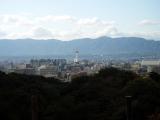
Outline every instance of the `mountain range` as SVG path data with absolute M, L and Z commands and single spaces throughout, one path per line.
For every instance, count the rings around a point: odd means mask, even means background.
M 137 54 L 146 55 L 144 54 L 151 55 L 155 55 L 160 54 L 160 41 L 149 40 L 143 39 L 145 38 L 131 37 L 122 37 L 116 38 L 104 37 L 100 37 L 95 39 L 87 38 L 79 39 L 68 41 L 64 41 L 53 39 L 45 40 L 25 39 L 19 39 L 15 40 L 3 39 L 0 40 L 0 56 L 23 56 L 27 55 L 31 56 L 36 55 L 69 55 L 74 54 L 74 51 L 77 50 L 82 54 L 87 55 L 99 55 L 104 54 L 102 55 L 113 54 Z

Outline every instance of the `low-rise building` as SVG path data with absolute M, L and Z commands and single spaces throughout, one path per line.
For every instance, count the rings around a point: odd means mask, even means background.
M 47 77 L 57 76 L 57 67 L 52 65 L 53 66 L 49 66 L 43 65 L 39 67 L 38 66 L 37 74 Z
M 159 69 L 160 65 L 160 60 L 143 60 L 141 63 L 141 67 L 146 67 L 147 68 L 147 72 L 154 72 L 152 71 L 159 73 L 160 73 Z

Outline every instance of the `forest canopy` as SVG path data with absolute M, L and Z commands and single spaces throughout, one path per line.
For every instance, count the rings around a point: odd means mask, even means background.
M 131 104 L 132 108 L 132 120 L 160 120 L 160 75 L 156 73 L 152 72 L 146 76 L 140 76 L 132 72 L 128 71 L 119 70 L 114 68 L 106 68 L 99 71 L 99 73 L 91 76 L 86 76 L 75 78 L 71 82 L 67 83 L 61 81 L 57 79 L 51 78 L 46 78 L 39 76 L 34 76 L 22 75 L 13 73 L 7 74 L 0 72 L 0 115 L 2 120 L 32 120 L 32 96 L 37 96 L 38 112 L 38 116 L 39 120 L 126 120 L 126 100 L 125 96 L 132 96 Z

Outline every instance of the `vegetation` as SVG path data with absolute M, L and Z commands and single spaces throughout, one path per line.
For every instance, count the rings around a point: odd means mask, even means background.
M 99 73 L 92 76 L 85 76 L 74 79 L 71 83 L 64 83 L 56 79 L 52 78 L 47 78 L 36 76 L 31 76 L 15 74 L 16 73 L 6 74 L 0 71 L 0 112 L 1 120 L 31 120 L 32 115 L 31 98 L 32 95 L 36 95 L 38 98 L 38 103 L 39 119 L 42 120 L 126 120 L 126 101 L 125 96 L 129 95 L 132 96 L 132 120 L 160 120 L 160 75 L 156 73 L 150 73 L 148 77 L 139 76 L 134 73 L 127 71 L 118 70 L 113 68 L 107 68 L 100 71 Z

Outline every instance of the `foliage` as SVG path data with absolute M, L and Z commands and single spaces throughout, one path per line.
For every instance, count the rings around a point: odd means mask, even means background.
M 126 120 L 126 101 L 125 96 L 128 95 L 132 96 L 132 116 L 133 120 L 155 120 L 159 117 L 160 109 L 160 75 L 156 73 L 150 73 L 148 77 L 141 77 L 136 74 L 129 71 L 125 71 L 112 68 L 106 68 L 99 71 L 99 73 L 92 76 L 85 76 L 73 79 L 71 83 L 65 83 L 53 78 L 46 78 L 38 76 L 31 76 L 15 74 L 16 73 L 6 74 L 0 71 L 0 113 L 1 119 L 8 120 L 31 120 L 31 96 L 35 94 L 38 98 L 39 112 L 39 116 L 40 120 L 67 120 L 65 119 L 74 120 Z

